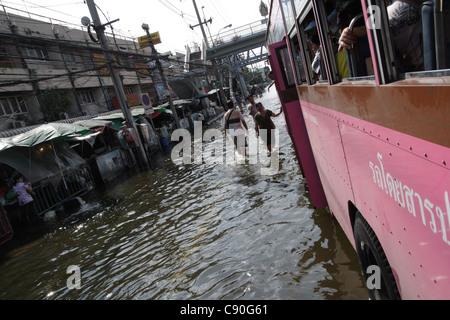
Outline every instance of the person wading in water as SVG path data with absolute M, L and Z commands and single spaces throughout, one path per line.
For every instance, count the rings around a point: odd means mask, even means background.
M 229 109 L 227 113 L 224 115 L 225 125 L 224 129 L 226 133 L 230 135 L 233 140 L 239 154 L 241 155 L 245 155 L 245 147 L 246 133 L 242 126 L 243 125 L 248 132 L 248 127 L 245 121 L 241 112 L 235 109 L 235 105 L 233 101 L 229 100 L 227 103 Z
M 255 130 L 258 136 L 260 135 L 259 130 L 261 129 L 265 129 L 267 133 L 266 135 L 262 134 L 261 138 L 266 144 L 270 153 L 272 150 L 272 130 L 276 128 L 271 118 L 273 117 L 277 117 L 283 112 L 281 107 L 279 113 L 275 114 L 270 110 L 264 108 L 263 104 L 259 102 L 255 105 L 258 111 L 255 117 Z

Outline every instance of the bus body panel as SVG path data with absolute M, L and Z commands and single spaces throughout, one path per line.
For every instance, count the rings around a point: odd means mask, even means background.
M 375 232 L 398 279 L 398 285 L 404 299 L 436 299 L 450 296 L 450 280 L 448 267 L 450 260 L 450 208 L 448 192 L 450 188 L 450 171 L 435 163 L 401 148 L 365 131 L 365 123 L 354 119 L 352 124 L 342 123 L 341 132 L 355 197 L 355 206 L 360 210 Z M 402 135 L 402 142 L 416 146 L 421 145 L 424 150 L 430 143 L 410 136 Z M 389 137 L 390 130 L 383 129 Z M 441 147 L 443 152 L 448 152 L 447 148 Z M 432 146 L 436 149 L 440 146 Z
M 345 155 L 339 129 L 339 123 L 337 118 L 329 116 L 326 109 L 316 106 L 306 101 L 301 100 L 301 105 L 314 155 L 329 206 L 330 210 L 337 219 L 349 239 L 352 243 L 353 233 L 349 215 L 344 213 L 348 212 L 348 201 L 353 199 L 350 179 L 345 159 Z
M 298 156 L 304 176 L 308 183 L 308 187 L 313 205 L 317 208 L 323 208 L 327 206 L 327 201 L 323 189 L 322 183 L 318 173 L 316 164 L 307 134 L 304 118 L 298 101 L 284 104 L 284 111 L 286 115 L 286 120 L 290 129 L 290 134 Z
M 313 205 L 317 208 L 323 208 L 327 206 L 327 202 L 317 168 L 313 155 L 306 128 L 297 93 L 295 88 L 287 88 L 282 78 L 282 72 L 280 64 L 275 63 L 274 57 L 277 57 L 277 50 L 286 47 L 286 43 L 282 41 L 269 47 L 271 65 L 280 102 L 282 106 L 289 134 L 290 135 L 304 176 L 307 181 L 310 194 Z
M 409 79 L 384 86 L 376 86 L 373 81 L 346 82 L 331 86 L 324 84 L 309 86 L 304 85 L 298 87 L 299 99 L 337 111 L 343 114 L 352 116 L 389 129 L 426 140 L 442 146 L 450 147 L 450 109 L 446 105 L 450 92 L 450 77 L 436 79 L 434 83 L 428 78 Z
M 270 26 L 279 26 L 279 20 L 285 20 L 283 42 L 287 41 L 291 60 L 291 69 L 284 72 L 296 72 L 297 90 L 303 117 L 298 117 L 293 103 L 285 115 L 291 132 L 295 131 L 296 126 L 305 126 L 306 131 L 329 208 L 338 221 L 351 243 L 356 248 L 353 232 L 354 207 L 360 212 L 374 232 L 380 243 L 395 277 L 402 299 L 450 299 L 450 110 L 449 106 L 450 88 L 450 70 L 421 71 L 397 76 L 398 71 L 392 60 L 393 52 L 390 36 L 380 31 L 376 31 L 377 39 L 373 37 L 368 23 L 366 27 L 375 76 L 346 79 L 331 77 L 335 57 L 330 50 L 326 51 L 330 35 L 326 30 L 329 21 L 319 0 L 301 1 L 293 0 L 289 12 L 289 3 L 271 0 Z M 311 11 L 320 38 L 325 66 L 329 80 L 324 80 L 322 73 L 314 75 L 310 67 L 314 57 L 306 32 Z M 286 77 L 279 67 L 284 61 L 271 52 L 270 65 L 278 72 L 276 83 L 282 84 Z M 370 2 L 361 1 L 366 22 L 373 15 L 366 7 Z M 293 14 L 296 25 L 287 24 L 286 20 L 280 13 L 280 6 L 288 18 Z M 267 40 L 279 39 L 280 32 L 273 33 L 269 27 Z M 308 85 L 299 73 L 299 63 L 308 77 Z M 276 86 L 281 99 L 286 89 Z M 384 15 L 381 20 L 387 25 L 389 19 Z M 295 46 L 296 38 L 300 45 Z
M 311 143 L 330 208 L 350 240 L 355 246 L 348 209 L 348 201 L 352 201 L 375 232 L 398 279 L 398 285 L 404 299 L 436 299 L 450 296 L 450 281 L 448 265 L 450 258 L 450 170 L 442 164 L 431 161 L 426 156 L 420 156 L 392 141 L 400 141 L 414 149 L 427 150 L 437 158 L 448 157 L 450 152 L 447 148 L 376 125 L 302 100 L 301 103 Z M 436 259 L 436 252 L 440 252 L 439 259 Z

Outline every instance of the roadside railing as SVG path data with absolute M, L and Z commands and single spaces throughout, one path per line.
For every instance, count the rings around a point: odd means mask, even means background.
M 38 186 L 33 186 L 33 197 L 36 209 L 39 215 L 40 216 L 49 211 L 58 208 L 64 201 L 84 194 L 93 189 L 95 185 L 91 170 L 87 167 L 83 167 L 78 170 L 65 175 L 56 188 L 53 185 L 50 178 L 40 182 Z

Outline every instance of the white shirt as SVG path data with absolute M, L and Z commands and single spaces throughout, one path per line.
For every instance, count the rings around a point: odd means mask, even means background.
M 243 116 L 239 111 L 235 110 L 230 110 L 224 115 L 224 119 L 225 123 L 227 121 L 229 116 L 230 116 L 230 112 L 234 111 L 233 112 L 233 114 L 231 114 L 230 120 L 240 119 L 240 121 L 238 122 L 233 123 L 229 123 L 229 127 L 228 132 L 231 136 L 236 136 L 240 135 L 245 134 L 244 127 L 243 129 L 242 123 L 244 120 Z

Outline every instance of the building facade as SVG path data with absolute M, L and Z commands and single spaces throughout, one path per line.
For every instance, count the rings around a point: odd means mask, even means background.
M 86 28 L 75 29 L 14 14 L 9 14 L 5 8 L 0 14 L 0 131 L 88 115 L 95 115 L 120 108 L 100 44 L 93 41 L 96 37 L 95 32 L 90 34 Z M 114 56 L 116 66 L 120 74 L 130 107 L 142 105 L 142 94 L 148 94 L 151 98 L 153 105 L 161 100 L 154 86 L 154 78 L 158 76 L 149 48 L 141 49 L 136 41 L 108 35 L 109 46 Z M 159 56 L 169 75 L 183 71 L 184 58 L 182 54 L 169 58 L 167 54 Z

